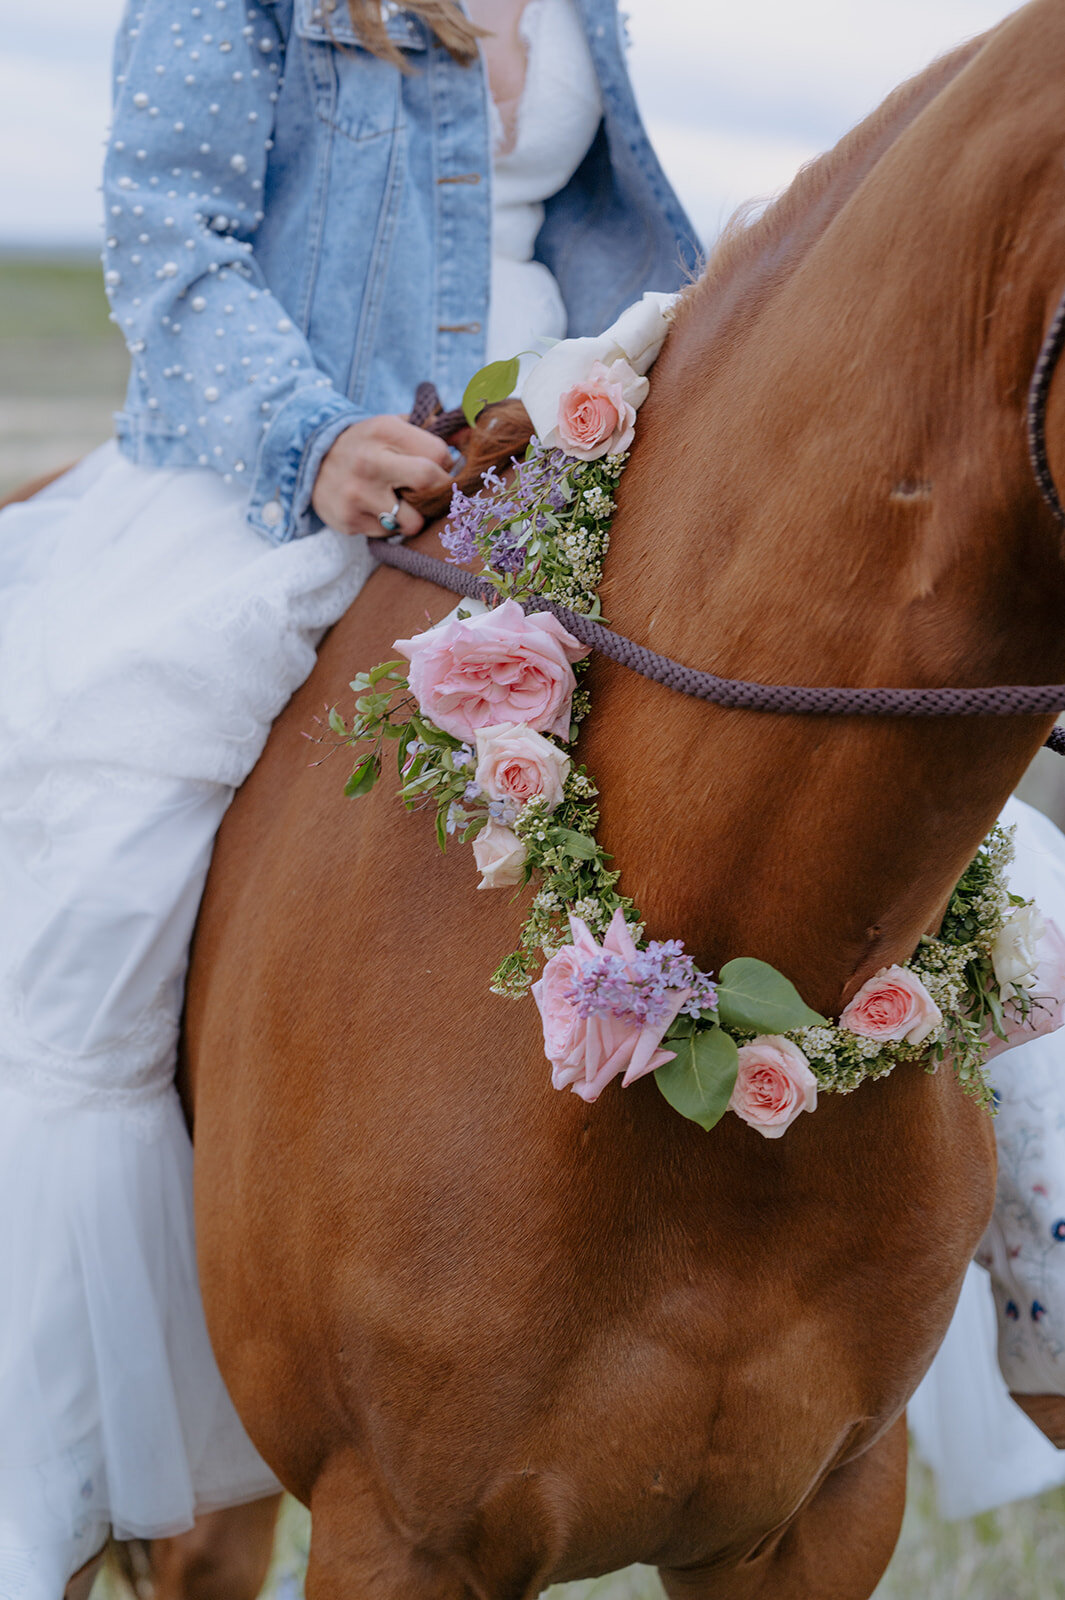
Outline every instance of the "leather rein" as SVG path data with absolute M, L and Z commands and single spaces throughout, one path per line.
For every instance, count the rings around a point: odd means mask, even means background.
M 1065 712 L 1065 685 L 958 688 L 865 688 L 775 685 L 725 678 L 691 668 L 642 646 L 589 617 L 538 595 L 520 602 L 527 613 L 550 611 L 581 643 L 653 681 L 724 708 L 790 715 L 909 717 L 1043 715 Z M 1029 457 L 1036 485 L 1056 521 L 1065 530 L 1065 510 L 1050 468 L 1046 438 L 1046 411 L 1050 387 L 1065 344 L 1065 298 L 1064 294 L 1041 348 L 1027 396 L 1027 432 Z M 431 582 L 463 597 L 491 603 L 498 597 L 490 584 L 467 570 L 386 539 L 371 539 L 368 544 L 374 560 Z M 431 384 L 421 384 L 409 420 L 445 438 L 466 425 L 461 412 L 440 413 L 436 391 Z M 1045 746 L 1065 756 L 1065 728 L 1054 728 Z

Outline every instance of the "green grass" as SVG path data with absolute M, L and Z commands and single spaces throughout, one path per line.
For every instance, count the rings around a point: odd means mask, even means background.
M 128 370 L 128 352 L 110 320 L 99 264 L 95 260 L 0 257 L 0 494 L 74 461 L 108 438 L 113 430 L 112 415 L 122 402 Z
M 114 325 L 110 323 L 99 262 L 94 258 L 72 257 L 68 259 L 0 256 L 0 342 L 30 338 L 96 340 L 120 343 Z

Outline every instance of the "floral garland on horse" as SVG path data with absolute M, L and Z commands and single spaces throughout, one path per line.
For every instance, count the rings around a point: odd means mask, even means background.
M 620 875 L 597 840 L 597 786 L 572 749 L 590 700 L 579 679 L 589 652 L 551 614 L 525 613 L 522 603 L 542 596 L 594 618 L 617 490 L 675 297 L 648 294 L 600 338 L 567 340 L 550 349 L 525 380 L 521 395 L 536 434 L 506 479 L 489 468 L 472 498 L 455 486 L 443 544 L 456 564 L 478 560 L 500 603 L 464 602 L 440 623 L 393 646 L 402 655 L 354 678 L 355 717 L 330 712 L 330 727 L 343 742 L 368 746 L 345 787 L 352 797 L 370 792 L 380 775 L 385 741 L 396 743 L 400 797 L 408 809 L 434 808 L 440 849 L 454 835 L 472 847 L 482 889 L 538 885 L 516 950 L 502 961 L 491 982 L 495 992 L 521 998 L 530 988 L 540 1012 L 553 1085 L 593 1102 L 616 1076 L 624 1088 L 649 1073 L 674 1109 L 708 1130 L 730 1109 L 765 1137 L 779 1138 L 801 1112 L 815 1110 L 818 1090 L 846 1093 L 906 1062 L 923 1062 L 932 1072 L 946 1058 L 968 1092 L 990 1104 L 986 1062 L 1000 1050 L 1059 1027 L 1065 1019 L 1065 943 L 1056 927 L 1007 888 L 1013 841 L 996 826 L 955 888 L 938 935 L 924 938 L 908 962 L 881 970 L 860 988 L 834 1024 L 808 1007 L 785 975 L 751 956 L 730 960 L 717 976 L 699 970 L 679 940 L 646 940 L 638 910 L 618 889 Z M 511 394 L 519 371 L 517 358 L 482 369 L 468 387 L 463 409 L 472 425 L 482 404 Z

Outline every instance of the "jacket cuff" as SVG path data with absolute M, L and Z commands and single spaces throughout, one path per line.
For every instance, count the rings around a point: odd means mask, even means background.
M 338 393 L 313 386 L 297 390 L 275 416 L 263 436 L 257 461 L 254 485 L 246 513 L 249 524 L 271 542 L 281 543 L 319 531 L 324 525 L 311 506 L 311 496 L 322 460 L 339 435 L 354 423 L 366 420 L 369 414 Z

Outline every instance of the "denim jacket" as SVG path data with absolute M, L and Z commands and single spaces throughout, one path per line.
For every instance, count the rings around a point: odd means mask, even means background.
M 117 419 L 118 443 L 132 461 L 151 466 L 207 466 L 248 485 L 248 521 L 270 540 L 281 541 L 319 528 L 309 500 L 322 458 L 344 428 L 373 414 L 408 411 L 417 382 L 432 380 L 447 406 L 456 404 L 469 377 L 483 363 L 490 276 L 491 168 L 487 87 L 481 64 L 461 67 L 435 42 L 420 19 L 392 6 L 387 29 L 414 69 L 407 75 L 358 46 L 343 0 L 132 0 L 116 42 L 114 126 L 105 167 L 105 278 L 113 313 L 133 356 L 127 403 Z M 604 115 L 594 145 L 568 186 L 548 202 L 535 253 L 557 277 L 573 335 L 599 332 L 646 289 L 677 288 L 697 255 L 694 231 L 663 174 L 639 120 L 623 57 L 616 0 L 577 0 L 601 86 Z

